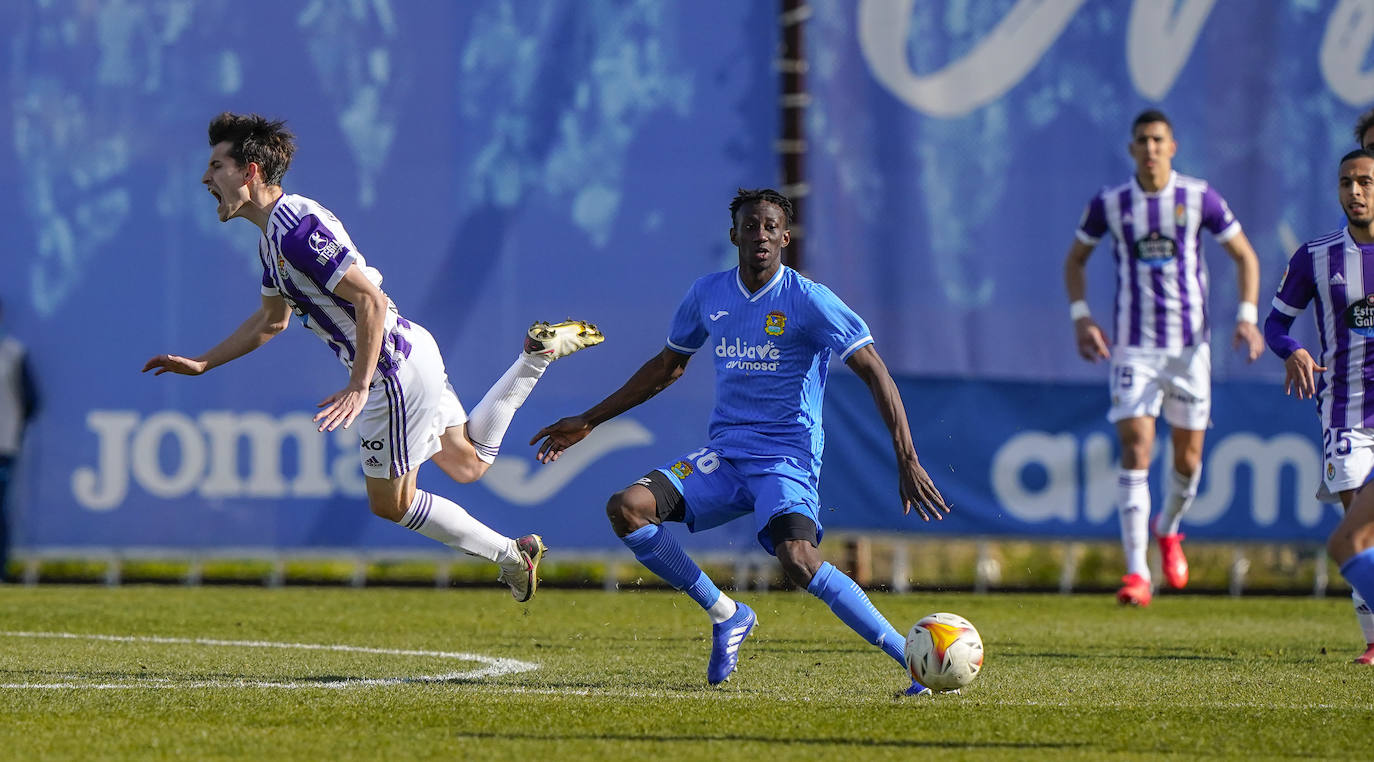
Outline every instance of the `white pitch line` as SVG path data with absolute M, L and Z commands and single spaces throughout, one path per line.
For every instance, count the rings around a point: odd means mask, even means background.
M 318 681 L 219 680 L 197 681 L 177 681 L 161 678 L 112 683 L 85 683 L 81 682 L 0 684 L 5 689 L 122 689 L 154 687 L 216 688 L 317 688 L 336 689 L 436 682 L 473 681 L 536 670 L 539 664 L 472 653 L 401 649 L 392 649 L 334 644 L 289 643 L 268 641 L 240 641 L 203 638 L 183 638 L 156 636 L 129 636 L 51 632 L 1 631 L 1 637 L 82 640 L 125 643 L 145 643 L 254 648 L 273 648 L 427 657 L 480 663 L 485 666 L 472 670 L 434 675 L 419 675 L 395 678 L 364 678 Z

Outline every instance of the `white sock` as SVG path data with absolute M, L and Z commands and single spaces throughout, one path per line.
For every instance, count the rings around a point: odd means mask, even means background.
M 466 431 L 476 450 L 479 458 L 489 464 L 495 460 L 506 432 L 517 409 L 523 404 L 551 361 L 547 356 L 522 354 L 496 383 L 491 387 L 469 416 Z
M 1158 537 L 1179 533 L 1182 517 L 1191 506 L 1196 496 L 1201 474 L 1200 468 L 1190 476 L 1184 476 L 1176 470 L 1171 471 L 1170 485 L 1167 496 L 1163 503 L 1161 511 L 1155 522 L 1155 532 Z
M 711 620 L 712 624 L 718 624 L 726 621 L 735 614 L 738 605 L 732 599 L 722 592 L 716 602 L 706 610 Z
M 1355 609 L 1356 616 L 1364 637 L 1366 644 L 1374 644 L 1374 613 L 1362 598 L 1358 592 L 1352 592 L 1352 597 Z
M 443 497 L 417 489 L 410 507 L 398 523 L 405 527 L 462 552 L 504 565 L 517 564 L 520 560 L 519 552 L 514 541 L 496 532 L 473 517 L 462 507 Z
M 1117 501 L 1127 574 L 1138 574 L 1148 581 L 1151 577 L 1146 556 L 1148 545 L 1150 502 L 1148 470 L 1134 470 L 1120 469 L 1118 477 L 1118 497 Z

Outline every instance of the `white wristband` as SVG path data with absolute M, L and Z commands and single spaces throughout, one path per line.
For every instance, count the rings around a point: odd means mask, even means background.
M 1246 302 L 1240 302 L 1238 308 L 1236 316 L 1236 321 L 1246 323 L 1256 324 L 1258 319 L 1257 304 Z
M 1076 321 L 1082 318 L 1089 317 L 1091 315 L 1089 307 L 1086 301 L 1081 299 L 1073 302 L 1069 305 L 1069 311 L 1071 320 Z

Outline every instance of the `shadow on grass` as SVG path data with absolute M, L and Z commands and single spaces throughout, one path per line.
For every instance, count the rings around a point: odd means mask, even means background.
M 1007 749 L 1087 749 L 1089 744 L 1074 742 L 985 742 L 878 739 L 829 736 L 810 738 L 783 738 L 760 735 L 728 734 L 714 736 L 591 732 L 581 733 L 562 731 L 555 733 L 511 732 L 459 733 L 454 737 L 461 739 L 507 741 L 543 741 L 561 743 L 578 740 L 593 741 L 677 743 L 697 745 L 713 743 L 764 743 L 779 746 L 838 746 L 884 748 Z

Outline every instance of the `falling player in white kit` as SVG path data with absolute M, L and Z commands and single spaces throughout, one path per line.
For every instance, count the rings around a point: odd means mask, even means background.
M 1374 365 L 1374 151 L 1360 149 L 1343 156 L 1339 169 L 1339 197 L 1349 225 L 1305 243 L 1291 258 L 1265 323 L 1264 334 L 1269 347 L 1285 362 L 1285 392 L 1301 398 L 1315 398 L 1323 430 L 1323 475 L 1316 496 L 1324 502 L 1340 502 L 1347 513 L 1327 542 L 1330 554 L 1352 585 L 1355 610 L 1368 647 L 1355 664 L 1374 664 L 1374 616 L 1366 603 L 1374 593 L 1374 546 L 1374 491 L 1364 487 L 1374 468 L 1374 378 L 1367 374 Z M 1288 333 L 1297 316 L 1313 301 L 1320 348 L 1316 359 Z
M 223 113 L 209 123 L 211 154 L 202 182 L 217 201 L 220 221 L 243 217 L 264 231 L 258 247 L 262 266 L 261 307 L 223 341 L 197 358 L 158 354 L 142 369 L 196 376 L 256 349 L 286 328 L 293 313 L 331 348 L 349 372 L 348 385 L 324 399 L 315 418 L 322 433 L 357 422 L 368 501 L 373 513 L 466 553 L 491 560 L 501 567 L 499 578 L 522 603 L 534 595 L 545 546 L 538 534 L 509 539 L 478 521 L 457 504 L 416 487 L 417 468 L 428 459 L 460 484 L 478 480 L 493 462 L 512 418 L 552 360 L 604 341 L 596 327 L 576 320 L 557 324 L 537 323 L 528 331 L 521 354 L 468 417 L 448 381 L 443 361 L 433 337 L 420 325 L 404 318 L 381 288 L 381 273 L 368 265 L 337 218 L 313 199 L 285 194 L 280 184 L 295 152 L 294 138 L 283 123 L 254 115 Z
M 1127 569 L 1116 598 L 1123 604 L 1146 606 L 1152 598 L 1152 582 L 1147 560 L 1150 506 L 1148 471 L 1160 410 L 1171 427 L 1173 460 L 1168 493 L 1154 526 L 1166 579 L 1173 588 L 1185 587 L 1189 571 L 1181 546 L 1180 521 L 1195 497 L 1200 478 L 1204 433 L 1210 422 L 1211 369 L 1209 340 L 1208 275 L 1200 244 L 1202 229 L 1209 231 L 1236 263 L 1240 299 L 1233 342 L 1253 362 L 1263 352 L 1263 339 L 1257 327 L 1258 265 L 1255 253 L 1223 198 L 1203 180 L 1175 173 L 1170 165 L 1177 148 L 1167 116 L 1156 110 L 1147 110 L 1134 119 L 1129 151 L 1136 164 L 1136 174 L 1125 184 L 1103 190 L 1090 201 L 1065 261 L 1064 274 L 1079 355 L 1091 362 L 1110 359 L 1112 404 L 1107 418 L 1117 426 L 1121 449 L 1117 497 Z M 1092 319 L 1086 300 L 1085 264 L 1100 239 L 1109 232 L 1113 235 L 1118 287 L 1114 319 L 1115 342 L 1110 350 L 1101 327 Z

